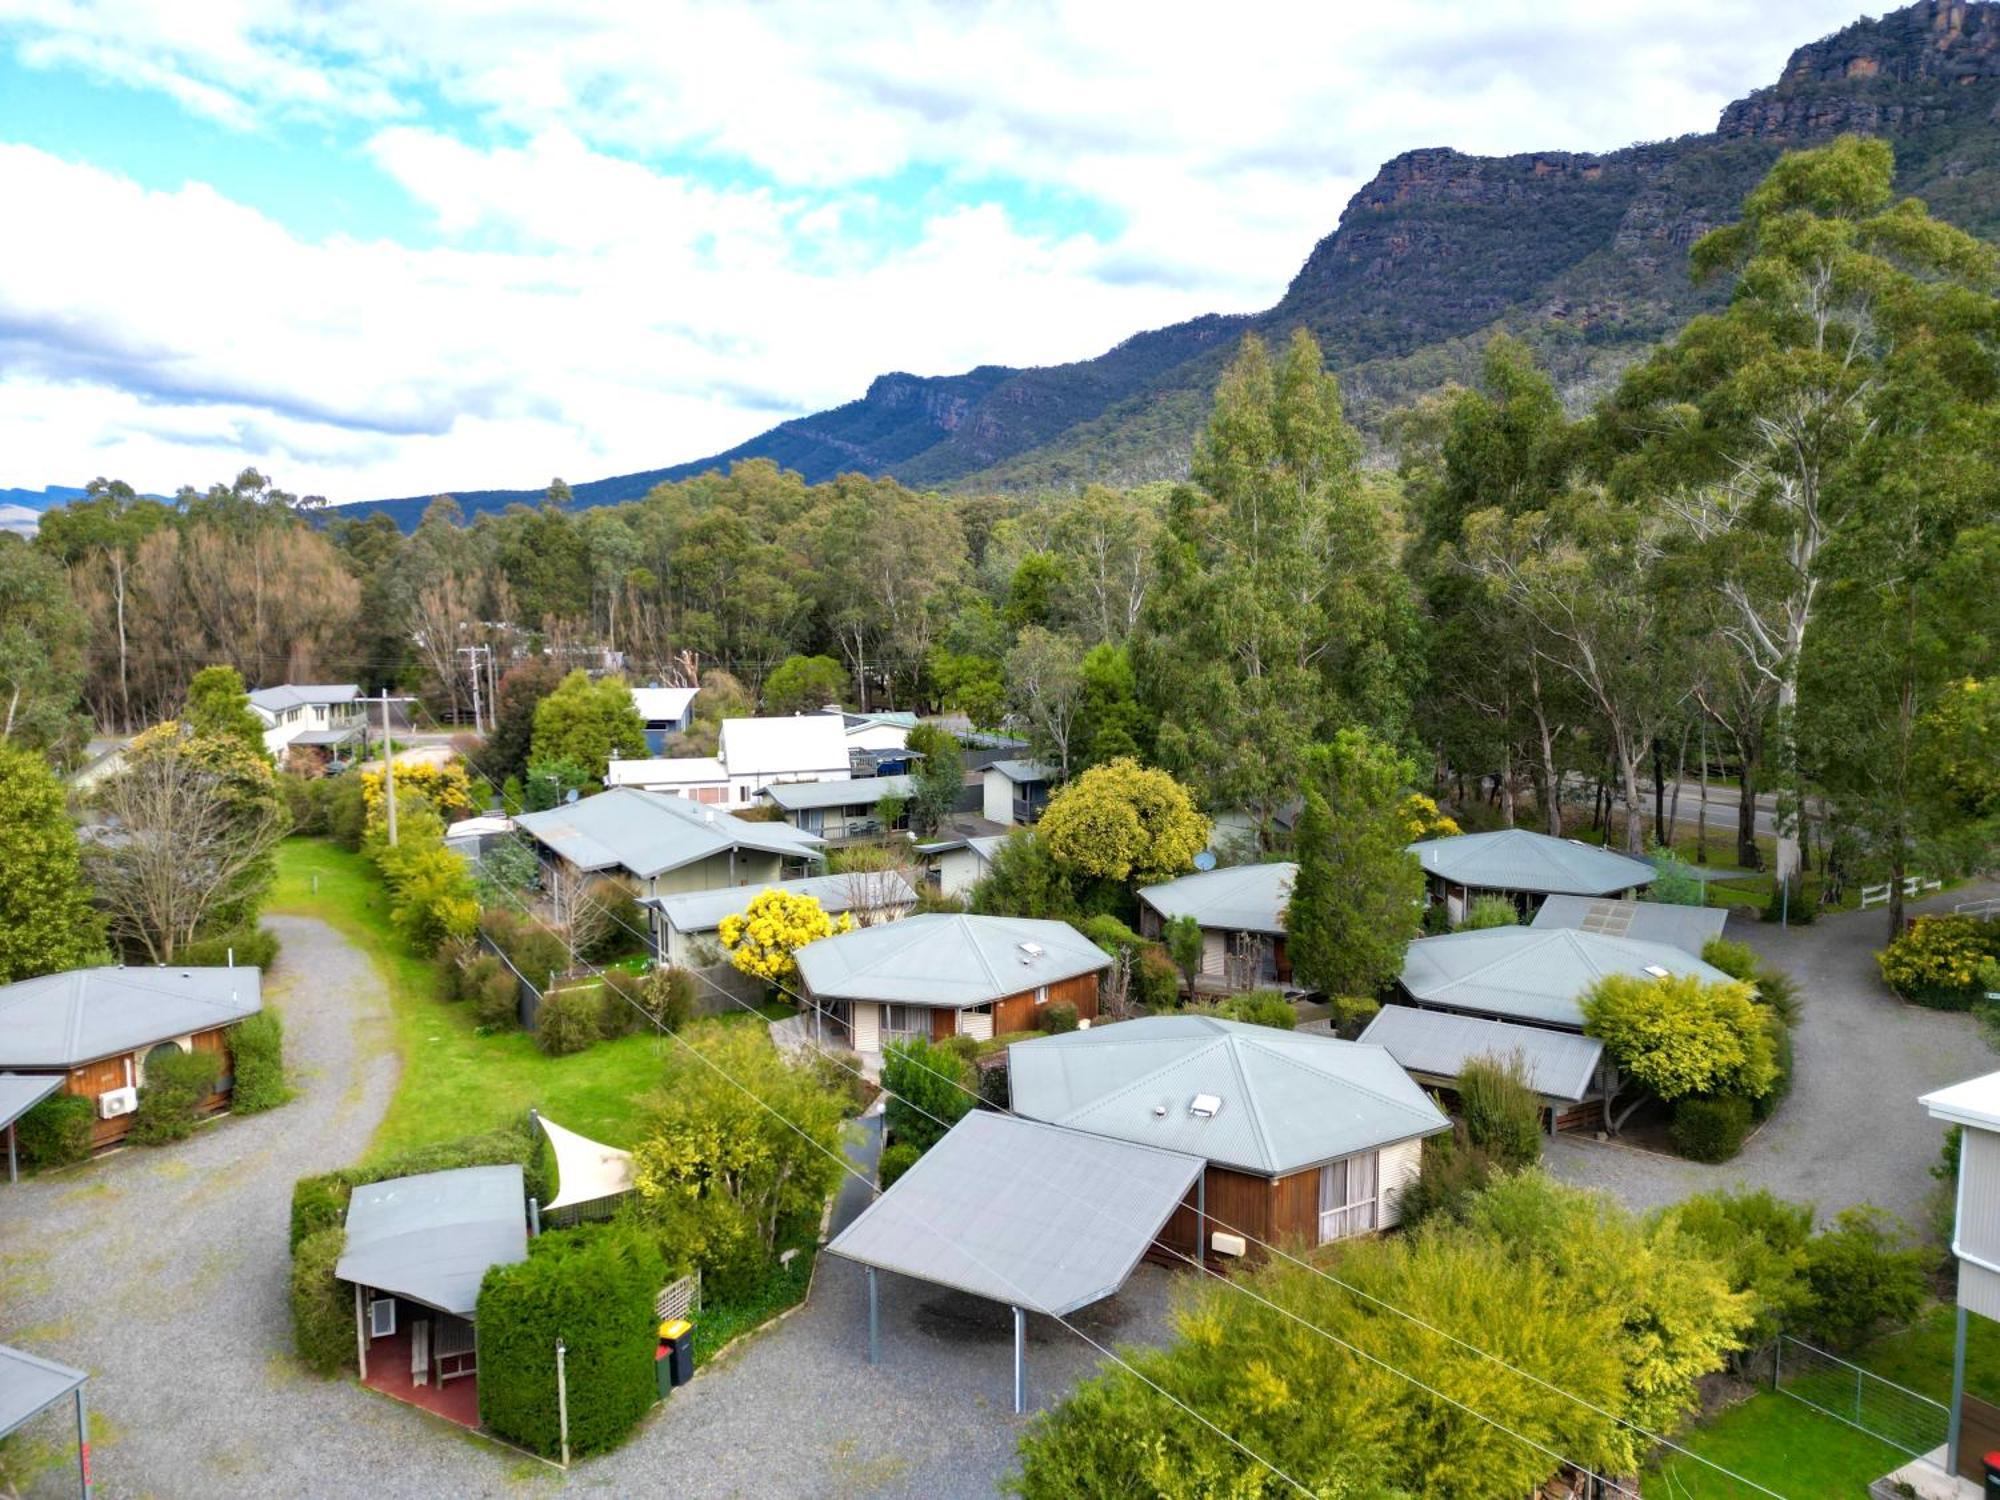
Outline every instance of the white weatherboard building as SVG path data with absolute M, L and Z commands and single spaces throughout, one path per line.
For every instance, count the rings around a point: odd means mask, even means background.
M 250 691 L 247 702 L 264 727 L 264 747 L 274 758 L 282 760 L 286 750 L 294 745 L 331 751 L 349 743 L 362 733 L 364 708 L 357 684 L 282 685 Z
M 843 717 L 836 714 L 811 714 L 783 717 L 725 719 L 721 724 L 716 756 L 611 761 L 605 785 L 671 793 L 705 804 L 739 809 L 750 806 L 763 788 L 779 784 L 847 780 L 852 774 Z

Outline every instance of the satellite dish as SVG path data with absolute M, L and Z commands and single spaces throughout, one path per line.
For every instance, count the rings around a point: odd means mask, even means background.
M 570 805 L 577 803 L 579 799 L 579 793 L 578 789 L 572 788 L 566 793 L 565 802 Z
M 1197 853 L 1193 860 L 1193 864 L 1196 870 L 1202 872 L 1212 871 L 1217 866 L 1217 857 L 1213 851 L 1205 849 Z

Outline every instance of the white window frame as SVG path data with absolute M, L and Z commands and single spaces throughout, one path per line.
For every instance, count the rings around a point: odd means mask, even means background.
M 368 1304 L 369 1335 L 371 1339 L 394 1336 L 396 1329 L 396 1300 L 392 1297 L 372 1297 Z M 382 1316 L 386 1309 L 386 1317 Z
M 1049 986 L 1045 984 L 1037 987 L 1035 993 L 1035 1004 L 1039 1006 L 1047 1003 L 1049 999 Z
M 1381 1224 L 1381 1177 L 1379 1152 L 1371 1150 L 1344 1157 L 1319 1168 L 1318 1197 L 1318 1243 L 1323 1244 L 1373 1231 Z M 1353 1196 L 1357 1184 L 1356 1164 L 1365 1164 L 1368 1191 L 1362 1196 Z M 1329 1205 L 1336 1176 L 1340 1186 L 1341 1203 Z

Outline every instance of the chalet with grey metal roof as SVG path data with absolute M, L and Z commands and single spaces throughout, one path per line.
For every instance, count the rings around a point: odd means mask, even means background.
M 1408 950 L 1399 984 L 1412 1002 L 1422 1006 L 1578 1031 L 1583 1027 L 1580 999 L 1596 981 L 1612 973 L 1649 977 L 1690 974 L 1715 984 L 1730 977 L 1677 947 L 1568 929 L 1502 927 L 1460 932 L 1413 941 Z
M 725 917 L 742 912 L 750 901 L 769 889 L 813 898 L 830 915 L 851 913 L 864 925 L 899 919 L 914 909 L 917 894 L 902 875 L 894 871 L 857 871 L 844 874 L 812 876 L 761 887 L 743 886 L 643 899 L 641 904 L 653 914 L 657 959 L 667 963 L 699 966 L 706 956 L 697 952 L 704 944 L 719 949 L 719 926 Z
M 733 886 L 774 884 L 822 863 L 821 839 L 778 823 L 750 822 L 669 794 L 617 788 L 554 809 L 518 816 L 516 826 L 534 841 L 544 861 L 566 877 L 616 873 L 632 880 L 641 896 L 659 896 Z
M 1650 863 L 1594 846 L 1518 828 L 1418 841 L 1408 848 L 1418 857 L 1433 897 L 1444 901 L 1453 926 L 1464 920 L 1473 897 L 1483 894 L 1504 895 L 1528 912 L 1552 894 L 1627 897 L 1652 881 L 1657 873 Z
M 1224 990 L 1243 990 L 1262 985 L 1285 985 L 1291 978 L 1284 920 L 1298 866 L 1290 861 L 1240 865 L 1191 874 L 1139 890 L 1141 930 L 1146 937 L 1160 939 L 1167 920 L 1190 916 L 1201 926 L 1203 937 L 1201 978 Z
M 1530 926 L 1543 930 L 1564 928 L 1674 946 L 1699 957 L 1707 942 L 1723 935 L 1729 913 L 1724 909 L 1640 901 L 1553 894 L 1544 900 Z

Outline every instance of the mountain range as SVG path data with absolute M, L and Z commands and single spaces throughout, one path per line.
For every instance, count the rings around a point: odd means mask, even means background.
M 1899 191 L 1923 197 L 1938 215 L 1989 238 L 2000 237 L 2000 4 L 1926 0 L 1798 48 L 1777 82 L 1725 107 L 1715 131 L 1598 154 L 1543 152 L 1493 158 L 1433 147 L 1398 155 L 1355 195 L 1272 308 L 1254 315 L 1212 315 L 1134 335 L 1096 358 L 1042 368 L 983 366 L 954 376 L 880 375 L 857 401 L 784 422 L 725 452 L 655 470 L 575 484 L 577 505 L 637 499 L 654 485 L 748 458 L 768 458 L 816 483 L 844 471 L 893 476 L 913 486 L 982 491 L 1134 482 L 1181 477 L 1219 369 L 1246 331 L 1279 341 L 1300 325 L 1313 331 L 1345 385 L 1351 417 L 1367 432 L 1396 404 L 1474 371 L 1485 340 L 1504 329 L 1531 344 L 1574 402 L 1585 402 L 1634 358 L 1726 291 L 1690 282 L 1687 250 L 1708 229 L 1724 223 L 1781 152 L 1851 131 L 1882 135 L 1896 147 Z M 541 499 L 541 490 L 454 491 L 467 514 Z M 412 527 L 429 496 L 342 506 L 340 515 L 379 508 Z

